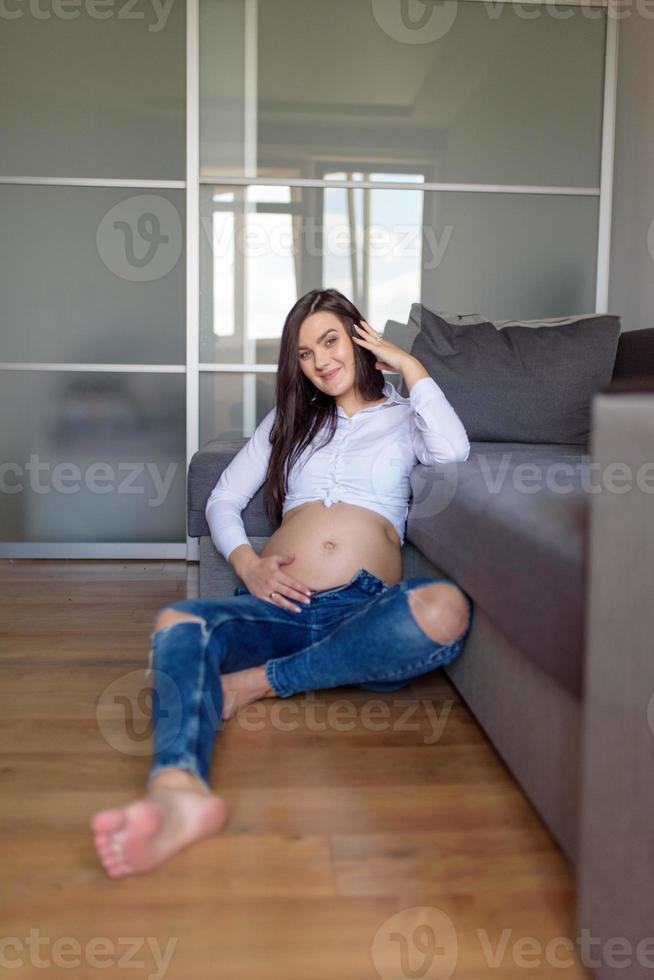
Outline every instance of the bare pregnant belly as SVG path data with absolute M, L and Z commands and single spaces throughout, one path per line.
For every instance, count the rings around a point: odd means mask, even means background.
M 271 536 L 260 553 L 261 558 L 293 551 L 296 557 L 294 561 L 281 567 L 285 572 L 315 591 L 336 587 L 347 583 L 361 567 L 393 586 L 402 579 L 402 565 L 400 540 L 394 527 L 385 517 L 366 508 L 340 501 L 327 508 L 320 499 L 307 502 L 287 511 L 280 526 Z

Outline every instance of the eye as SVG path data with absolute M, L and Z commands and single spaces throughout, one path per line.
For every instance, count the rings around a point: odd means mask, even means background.
M 337 337 L 334 336 L 330 337 L 326 340 L 326 345 L 327 345 L 333 342 L 335 343 L 337 341 Z M 301 359 L 305 359 L 305 354 L 309 352 L 305 351 L 304 351 L 300 353 L 299 358 Z

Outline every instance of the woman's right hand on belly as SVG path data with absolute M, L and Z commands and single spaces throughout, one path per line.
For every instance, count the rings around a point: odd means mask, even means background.
M 263 558 L 256 556 L 251 560 L 243 571 L 241 577 L 250 594 L 285 608 L 300 612 L 301 608 L 289 601 L 287 597 L 298 600 L 307 605 L 307 596 L 311 596 L 311 590 L 300 581 L 285 573 L 281 566 L 289 564 L 295 560 L 295 554 L 291 552 L 280 555 L 271 555 Z M 276 593 L 271 599 L 270 592 Z

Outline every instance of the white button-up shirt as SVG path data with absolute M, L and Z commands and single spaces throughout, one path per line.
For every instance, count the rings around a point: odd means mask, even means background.
M 360 409 L 351 417 L 337 405 L 337 427 L 333 438 L 325 447 L 314 449 L 324 441 L 325 431 L 321 429 L 310 445 L 306 447 L 289 474 L 282 513 L 308 501 L 321 500 L 327 508 L 339 500 L 367 508 L 386 517 L 395 528 L 403 545 L 411 491 L 409 476 L 417 461 L 426 465 L 467 460 L 471 448 L 464 426 L 439 385 L 430 377 L 423 377 L 413 384 L 407 397 L 401 396 L 389 380 L 384 385 L 385 402 Z M 271 446 L 269 436 L 277 411 L 274 407 L 264 418 L 251 437 L 223 471 L 209 497 L 205 511 L 213 542 L 220 553 L 227 559 L 236 547 L 249 542 L 240 513 L 265 481 Z

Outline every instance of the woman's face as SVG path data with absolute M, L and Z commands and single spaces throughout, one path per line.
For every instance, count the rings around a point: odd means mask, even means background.
M 326 311 L 317 311 L 306 318 L 301 325 L 298 337 L 298 357 L 301 370 L 318 389 L 333 397 L 338 397 L 347 393 L 354 387 L 355 377 L 355 355 L 353 343 L 338 317 L 333 313 Z

